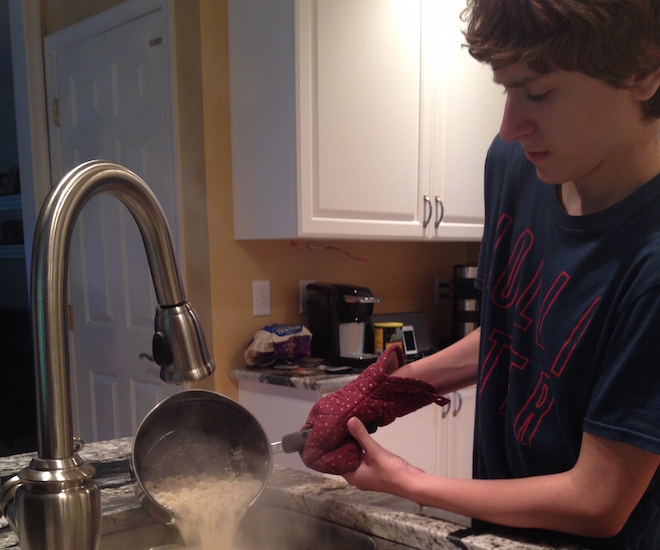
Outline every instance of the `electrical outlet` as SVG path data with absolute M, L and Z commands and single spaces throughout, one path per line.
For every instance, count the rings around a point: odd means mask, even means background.
M 434 284 L 434 304 L 438 306 L 442 306 L 447 305 L 448 301 L 451 297 L 451 289 L 448 282 L 448 279 L 444 277 L 436 277 Z
M 252 281 L 253 293 L 253 317 L 262 316 L 267 316 L 271 314 L 270 293 L 270 282 L 267 280 L 263 281 Z
M 306 301 L 307 297 L 307 290 L 306 288 L 307 284 L 314 283 L 316 280 L 299 280 L 299 313 L 302 314 L 307 313 L 307 305 Z

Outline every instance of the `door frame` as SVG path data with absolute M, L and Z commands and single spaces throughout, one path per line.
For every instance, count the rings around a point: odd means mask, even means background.
M 9 0 L 9 11 L 15 103 L 19 167 L 21 178 L 21 195 L 26 269 L 28 280 L 28 293 L 31 297 L 31 262 L 33 238 L 37 217 L 43 203 L 52 185 L 50 163 L 42 38 L 40 2 L 36 0 Z

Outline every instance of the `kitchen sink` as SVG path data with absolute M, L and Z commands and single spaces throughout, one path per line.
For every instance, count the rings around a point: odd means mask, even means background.
M 345 550 L 411 550 L 411 547 L 377 537 L 316 517 L 281 507 L 276 490 L 271 492 L 268 486 L 258 500 L 249 510 L 243 521 L 241 532 L 241 540 L 237 541 L 236 550 L 308 550 L 312 547 L 316 550 L 334 550 L 338 548 Z M 147 524 L 106 534 L 101 537 L 100 550 L 182 550 L 184 543 L 178 531 L 154 520 Z M 129 460 L 93 463 L 97 478 L 110 482 L 118 475 L 120 480 L 129 470 Z
M 311 548 L 318 550 L 332 550 L 338 548 L 346 550 L 389 550 L 402 549 L 406 547 L 375 538 L 363 533 L 319 518 L 288 510 L 264 506 L 257 506 L 250 509 L 243 523 L 246 527 L 241 529 L 236 546 L 236 550 L 307 550 Z M 101 538 L 100 550 L 169 550 L 184 549 L 183 543 L 178 531 L 157 522 L 146 525 L 106 535 Z
M 120 531 L 101 536 L 100 550 L 149 550 L 160 546 L 173 545 L 181 546 L 183 543 L 178 531 L 159 523 L 153 523 Z

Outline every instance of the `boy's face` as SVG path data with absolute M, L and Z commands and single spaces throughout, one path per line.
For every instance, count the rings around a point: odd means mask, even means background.
M 633 89 L 616 89 L 602 81 L 577 72 L 558 71 L 542 74 L 530 70 L 522 61 L 493 72 L 495 80 L 504 86 L 507 96 L 500 134 L 504 141 L 519 141 L 525 151 L 528 160 L 534 164 L 539 178 L 546 183 L 558 184 L 572 182 L 577 186 L 615 186 L 623 179 L 628 180 L 638 169 L 640 145 L 649 139 L 649 124 L 642 121 L 640 104 Z

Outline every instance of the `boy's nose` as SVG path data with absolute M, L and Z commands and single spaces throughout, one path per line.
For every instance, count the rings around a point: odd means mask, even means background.
M 535 123 L 531 120 L 520 106 L 508 95 L 506 100 L 504 112 L 499 133 L 501 138 L 507 142 L 512 142 L 533 134 L 535 130 Z

